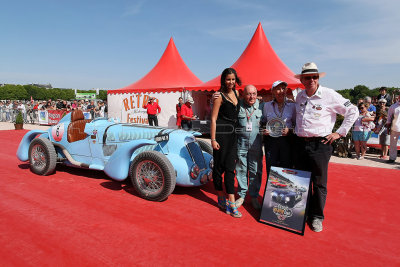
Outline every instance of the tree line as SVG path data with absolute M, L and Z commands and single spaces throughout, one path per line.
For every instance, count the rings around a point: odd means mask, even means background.
M 359 99 L 362 99 L 367 96 L 373 98 L 377 97 L 380 93 L 379 89 L 382 87 L 371 89 L 364 85 L 358 85 L 351 89 L 346 89 L 336 91 L 341 94 L 344 97 L 348 99 L 353 103 L 356 104 Z M 399 95 L 400 89 L 400 88 L 392 87 L 387 87 L 387 93 L 392 96 L 395 94 Z M 391 100 L 394 100 L 393 96 Z
M 72 100 L 76 99 L 75 93 L 75 89 L 64 89 L 56 88 L 48 89 L 31 85 L 20 85 L 6 84 L 0 87 L 0 100 L 31 100 L 31 96 L 35 100 L 46 100 L 50 99 L 54 100 L 58 99 L 67 100 Z M 107 90 L 100 90 L 97 98 L 103 100 L 107 100 Z M 96 90 L 77 90 L 77 93 L 96 93 Z

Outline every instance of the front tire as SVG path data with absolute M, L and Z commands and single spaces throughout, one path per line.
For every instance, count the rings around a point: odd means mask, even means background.
M 176 183 L 176 177 L 174 168 L 166 156 L 160 152 L 154 151 L 144 151 L 136 156 L 132 162 L 130 168 L 129 173 L 134 189 L 142 198 L 153 201 L 162 201 L 168 198 L 168 197 L 174 190 Z
M 32 140 L 29 147 L 29 156 L 30 168 L 33 173 L 40 175 L 48 175 L 54 172 L 56 165 L 57 154 L 53 145 L 49 139 L 40 137 Z

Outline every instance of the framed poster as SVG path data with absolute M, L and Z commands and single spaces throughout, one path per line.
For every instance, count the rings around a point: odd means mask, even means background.
M 270 172 L 266 185 L 260 218 L 260 222 L 292 232 L 302 235 L 304 235 L 305 222 L 307 211 L 307 205 L 310 192 L 311 173 L 309 172 L 272 166 Z

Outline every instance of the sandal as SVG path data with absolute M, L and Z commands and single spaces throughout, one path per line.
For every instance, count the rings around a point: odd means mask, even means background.
M 218 206 L 221 210 L 225 211 L 227 208 L 227 201 L 225 197 L 223 196 L 218 196 Z
M 236 218 L 241 218 L 242 216 L 241 212 L 239 212 L 237 206 L 236 208 L 235 202 L 233 202 L 227 201 L 228 205 L 227 203 L 226 210 L 226 214 L 230 215 Z

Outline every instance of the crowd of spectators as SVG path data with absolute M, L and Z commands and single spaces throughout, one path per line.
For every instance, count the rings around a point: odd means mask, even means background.
M 46 110 L 63 110 L 67 112 L 70 112 L 75 109 L 79 109 L 85 112 L 90 112 L 92 118 L 103 117 L 107 117 L 108 110 L 106 101 L 98 100 L 78 100 L 68 101 L 59 99 L 55 101 L 50 99 L 48 100 L 39 101 L 9 100 L 0 100 L 0 122 L 15 122 L 16 115 L 21 112 L 25 123 L 38 123 L 38 112 Z
M 388 111 L 390 106 L 395 105 L 398 101 L 399 94 L 397 93 L 393 95 L 394 100 L 387 92 L 386 87 L 380 87 L 380 94 L 376 97 L 371 97 L 367 96 L 358 100 L 358 106 L 360 109 L 360 115 L 358 125 L 353 127 L 353 140 L 357 156 L 357 159 L 363 159 L 366 148 L 366 144 L 373 132 L 379 135 L 380 157 L 382 159 L 388 160 L 388 147 L 390 144 L 390 130 L 386 126 L 388 119 Z M 360 141 L 364 144 L 361 149 L 357 149 Z M 360 130 L 363 134 L 360 140 L 359 134 Z M 363 108 L 367 108 L 367 111 L 363 112 Z

